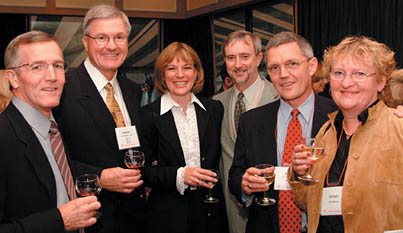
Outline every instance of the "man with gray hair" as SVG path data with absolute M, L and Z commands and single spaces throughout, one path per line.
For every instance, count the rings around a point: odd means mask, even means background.
M 75 190 L 73 176 L 79 172 L 70 162 L 69 155 L 65 149 L 62 138 L 52 114 L 52 109 L 59 104 L 60 99 L 65 81 L 63 53 L 55 39 L 44 32 L 32 31 L 20 35 L 13 39 L 6 48 L 5 57 L 5 76 L 9 80 L 13 96 L 12 101 L 0 116 L 0 146 L 1 150 L 0 163 L 0 233 L 50 233 L 83 232 L 82 229 L 93 224 L 97 221 L 94 217 L 96 209 L 100 209 L 100 204 L 95 196 L 77 198 Z
M 250 32 L 244 31 L 235 31 L 228 35 L 223 46 L 223 53 L 227 71 L 235 85 L 212 98 L 221 101 L 224 107 L 224 113 L 221 133 L 222 155 L 220 163 L 220 169 L 222 185 L 225 197 L 226 207 L 230 231 L 232 233 L 244 233 L 249 213 L 248 209 L 237 201 L 235 197 L 229 192 L 228 185 L 228 176 L 234 154 L 234 147 L 237 134 L 237 127 L 240 114 L 254 108 L 274 101 L 278 99 L 278 95 L 271 83 L 259 75 L 258 68 L 263 57 L 262 50 L 261 40 Z
M 140 132 L 140 116 L 139 112 L 141 97 L 140 86 L 123 76 L 118 70 L 125 60 L 128 54 L 128 38 L 130 34 L 131 26 L 126 14 L 112 6 L 106 5 L 98 5 L 93 7 L 87 12 L 83 22 L 84 34 L 82 40 L 88 57 L 79 67 L 68 72 L 66 86 L 58 110 L 55 115 L 61 127 L 61 131 L 72 154 L 72 159 L 86 168 L 87 173 L 99 174 L 102 190 L 99 196 L 102 206 L 101 210 L 102 216 L 94 227 L 88 228 L 85 232 L 116 233 L 133 233 L 144 232 L 145 212 L 145 194 L 140 169 L 127 169 L 124 163 L 125 152 L 139 146 L 137 131 Z
M 266 47 L 266 67 L 274 86 L 281 97 L 278 101 L 260 107 L 246 113 L 240 119 L 233 163 L 230 170 L 229 187 L 238 200 L 250 205 L 250 214 L 247 226 L 247 232 L 271 233 L 306 232 L 306 222 L 305 217 L 297 205 L 287 182 L 287 165 L 291 163 L 291 155 L 296 144 L 301 144 L 302 137 L 314 137 L 320 128 L 328 119 L 327 114 L 337 109 L 334 103 L 329 99 L 314 94 L 311 84 L 311 76 L 315 73 L 318 62 L 313 53 L 312 47 L 306 39 L 292 32 L 282 32 L 273 36 Z M 276 174 L 276 181 L 271 185 L 267 184 L 265 178 L 259 176 L 262 171 L 254 167 L 258 164 L 271 164 L 275 166 Z M 268 190 L 268 197 L 275 199 L 276 204 L 263 203 L 254 201 L 254 196 L 260 196 L 262 192 Z

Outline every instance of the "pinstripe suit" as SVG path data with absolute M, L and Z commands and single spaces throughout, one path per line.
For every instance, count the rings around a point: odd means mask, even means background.
M 230 233 L 244 233 L 246 228 L 246 224 L 249 213 L 248 209 L 244 207 L 240 207 L 235 197 L 229 192 L 228 181 L 229 171 L 233 160 L 236 135 L 232 126 L 233 122 L 232 116 L 233 108 L 232 100 L 235 93 L 235 87 L 231 87 L 231 88 L 213 97 L 213 99 L 219 100 L 224 105 L 224 114 L 222 124 L 221 136 L 222 154 L 220 162 L 220 175 L 223 186 L 223 190 L 225 197 L 228 220 L 230 231 Z M 271 83 L 265 79 L 263 79 L 264 87 L 258 106 L 260 106 L 277 100 L 279 97 L 276 91 Z

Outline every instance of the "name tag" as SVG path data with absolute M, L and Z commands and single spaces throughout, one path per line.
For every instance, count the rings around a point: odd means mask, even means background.
M 122 150 L 140 146 L 140 144 L 136 128 L 136 126 L 127 126 L 129 127 L 125 127 L 115 128 L 116 135 L 118 144 L 119 150 Z
M 336 187 L 330 187 L 324 188 L 322 193 L 321 210 L 321 215 L 324 216 L 331 216 L 340 215 L 342 214 L 341 210 L 342 190 L 342 186 L 338 186 Z
M 275 167 L 275 174 L 274 189 L 277 190 L 291 190 L 290 186 L 288 182 L 287 176 L 288 168 L 290 167 Z

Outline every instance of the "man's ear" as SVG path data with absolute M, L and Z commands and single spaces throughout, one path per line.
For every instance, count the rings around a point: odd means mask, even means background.
M 12 87 L 14 88 L 12 89 L 18 89 L 19 87 L 19 83 L 18 76 L 15 71 L 11 70 L 5 70 L 4 74 L 7 79 Z

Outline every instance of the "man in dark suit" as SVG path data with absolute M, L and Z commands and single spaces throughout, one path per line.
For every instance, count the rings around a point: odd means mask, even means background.
M 59 107 L 55 113 L 56 118 L 60 125 L 61 131 L 71 152 L 73 161 L 85 167 L 87 173 L 94 173 L 99 175 L 102 189 L 99 199 L 102 205 L 102 217 L 94 227 L 86 229 L 86 232 L 123 233 L 143 232 L 145 199 L 144 188 L 139 169 L 126 169 L 124 163 L 124 155 L 128 148 L 121 148 L 117 142 L 117 137 L 123 136 L 115 133 L 115 129 L 131 129 L 133 134 L 140 132 L 140 116 L 139 112 L 141 95 L 140 87 L 122 75 L 118 70 L 128 55 L 128 37 L 130 33 L 131 26 L 126 15 L 114 7 L 106 5 L 97 5 L 87 12 L 83 22 L 84 34 L 82 39 L 88 58 L 77 68 L 67 73 L 66 85 Z M 132 145 L 139 146 L 138 142 Z
M 291 226 L 297 232 L 306 232 L 306 224 L 303 213 L 299 212 L 289 213 L 298 216 L 299 221 L 281 226 L 279 216 L 279 191 L 274 189 L 274 185 L 269 187 L 264 178 L 256 176 L 261 173 L 254 165 L 267 163 L 275 165 L 277 171 L 283 171 L 282 175 L 276 172 L 276 176 L 285 176 L 286 169 L 282 169 L 281 166 L 287 166 L 282 161 L 288 125 L 292 118 L 291 111 L 297 109 L 300 113 L 296 116 L 300 122 L 302 137 L 314 137 L 324 122 L 328 119 L 327 114 L 337 109 L 332 101 L 314 94 L 311 85 L 311 76 L 315 73 L 318 61 L 313 55 L 312 46 L 302 37 L 290 32 L 282 32 L 274 36 L 269 42 L 266 48 L 266 65 L 273 84 L 280 95 L 282 99 L 247 112 L 241 116 L 238 131 L 238 135 L 235 147 L 234 158 L 230 171 L 229 186 L 230 190 L 237 198 L 241 202 L 250 207 L 250 214 L 247 225 L 247 232 L 294 232 L 286 228 Z M 259 195 L 269 189 L 269 197 L 276 198 L 276 204 L 268 206 L 260 206 L 253 200 L 255 195 Z M 282 179 L 283 183 L 281 192 L 288 192 L 289 188 L 284 187 L 285 179 Z
M 63 233 L 67 231 L 75 231 L 95 223 L 95 210 L 99 208 L 100 204 L 95 196 L 76 199 L 72 174 L 64 148 L 60 137 L 54 136 L 57 140 L 52 140 L 50 129 L 56 128 L 51 110 L 58 105 L 65 81 L 63 54 L 57 42 L 44 32 L 32 31 L 21 35 L 12 40 L 5 51 L 5 76 L 9 80 L 14 97 L 6 109 L 0 116 L 0 148 L 2 149 L 0 159 L 0 233 L 38 233 Z M 54 142 L 59 142 L 58 150 L 53 151 Z

